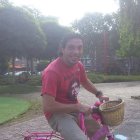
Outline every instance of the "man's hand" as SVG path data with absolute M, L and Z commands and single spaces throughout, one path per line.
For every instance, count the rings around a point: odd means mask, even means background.
M 109 97 L 103 95 L 102 91 L 97 91 L 96 95 L 97 99 L 98 97 L 101 102 L 105 101 L 109 101 Z
M 83 113 L 87 115 L 91 114 L 92 112 L 92 110 L 90 106 L 88 105 L 84 105 L 80 103 L 77 104 L 78 111 Z
M 106 101 L 104 102 L 109 101 L 109 97 L 105 96 L 101 96 L 99 97 L 98 97 L 101 102 Z

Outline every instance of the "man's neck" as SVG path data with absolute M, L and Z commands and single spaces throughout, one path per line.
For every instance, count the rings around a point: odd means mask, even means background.
M 72 67 L 76 64 L 73 64 L 67 63 L 63 57 L 62 55 L 60 58 L 64 64 L 68 67 Z

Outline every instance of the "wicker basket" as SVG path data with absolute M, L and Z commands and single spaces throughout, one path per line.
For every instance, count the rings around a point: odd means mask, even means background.
M 99 109 L 101 113 L 104 125 L 105 124 L 111 126 L 116 126 L 122 123 L 124 116 L 124 101 L 120 99 L 116 101 L 109 101 L 104 103 L 100 105 Z

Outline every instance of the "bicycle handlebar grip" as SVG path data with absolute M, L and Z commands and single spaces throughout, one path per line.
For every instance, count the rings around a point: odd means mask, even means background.
M 92 113 L 99 113 L 99 107 L 96 107 L 96 106 L 92 108 Z

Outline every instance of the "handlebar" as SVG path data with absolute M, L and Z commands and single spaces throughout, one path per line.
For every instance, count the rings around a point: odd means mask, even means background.
M 99 110 L 99 106 L 103 103 L 107 101 L 105 100 L 99 100 L 98 102 L 97 100 L 92 108 L 92 113 L 100 113 Z
M 92 108 L 92 114 L 95 113 L 99 113 L 99 107 L 96 107 L 96 106 Z

